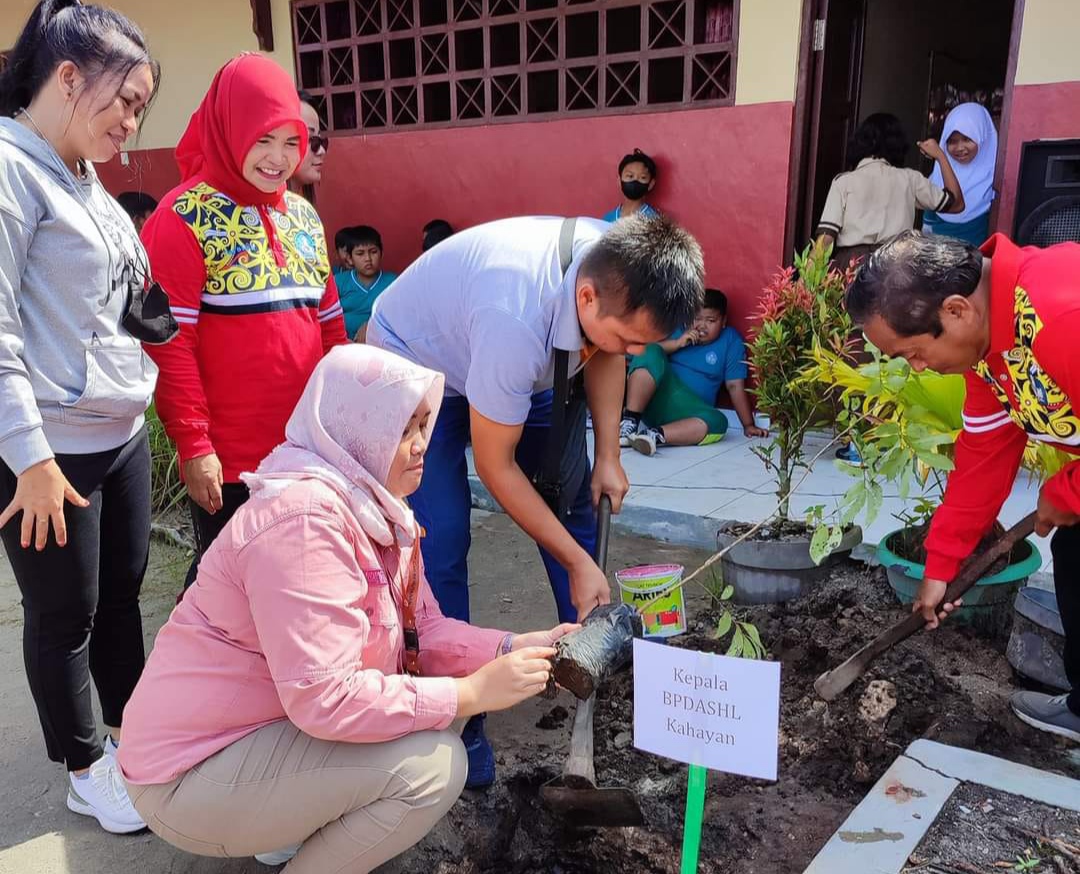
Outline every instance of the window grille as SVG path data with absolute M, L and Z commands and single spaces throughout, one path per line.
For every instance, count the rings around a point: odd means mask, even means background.
M 342 0 L 292 0 L 294 45 L 300 86 L 311 93 L 329 130 L 371 132 L 725 105 L 733 104 L 739 0 Z

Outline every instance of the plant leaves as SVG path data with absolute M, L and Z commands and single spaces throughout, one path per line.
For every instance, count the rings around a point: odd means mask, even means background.
M 751 623 L 740 623 L 740 627 L 750 642 L 753 648 L 753 658 L 761 658 L 765 653 L 765 649 L 762 643 L 758 629 Z
M 715 635 L 716 639 L 721 640 L 728 634 L 731 629 L 733 621 L 732 615 L 729 611 L 725 611 L 718 623 Z
M 744 635 L 740 627 L 736 626 L 736 628 L 730 645 L 725 655 L 735 657 L 741 657 L 743 651 L 745 639 Z
M 818 566 L 828 555 L 829 551 L 827 546 L 829 539 L 829 527 L 824 524 L 820 524 L 815 530 L 812 536 L 809 548 L 809 553 L 812 561 Z

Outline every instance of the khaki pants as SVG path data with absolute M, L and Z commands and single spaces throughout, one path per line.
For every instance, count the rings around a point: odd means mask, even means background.
M 306 735 L 286 720 L 261 728 L 204 761 L 167 785 L 127 785 L 133 804 L 153 832 L 171 844 L 193 854 L 218 857 L 243 857 L 304 843 L 286 870 L 287 874 L 363 874 L 403 852 L 427 834 L 455 803 L 465 784 L 467 761 L 463 743 L 453 730 L 419 732 L 390 742 L 364 744 L 323 741 Z

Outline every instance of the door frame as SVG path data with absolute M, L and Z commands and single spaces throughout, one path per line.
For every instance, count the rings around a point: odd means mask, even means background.
M 788 212 L 785 227 L 785 263 L 790 263 L 796 248 L 802 248 L 814 233 L 814 218 L 811 214 L 814 194 L 809 185 L 812 169 L 817 159 L 821 114 L 821 97 L 825 71 L 824 60 L 827 49 L 828 33 L 826 28 L 822 48 L 816 52 L 813 47 L 816 20 L 828 21 L 830 0 L 803 0 L 797 88 L 790 157 L 791 171 L 789 175 Z M 862 0 L 862 21 L 859 26 L 857 57 L 859 68 L 854 74 L 858 80 L 855 97 L 856 111 L 861 91 L 861 69 L 867 4 L 873 0 Z M 808 239 L 798 239 L 800 231 L 804 229 Z
M 813 97 L 811 90 L 813 76 L 812 55 L 814 21 L 817 10 L 817 0 L 803 0 L 800 29 L 801 33 L 798 60 L 798 71 L 789 161 L 789 178 L 784 241 L 783 262 L 790 265 L 796 246 L 795 236 L 801 221 L 802 192 L 806 185 L 806 168 L 809 162 L 810 140 L 810 106 Z
M 990 229 L 994 232 L 1003 232 L 1011 235 L 1011 228 L 998 228 L 998 222 L 1001 206 L 1008 138 L 1008 129 L 1011 118 L 1015 82 L 1026 0 L 1014 0 L 1014 6 L 1009 45 L 1009 50 L 1003 100 L 994 177 L 994 190 L 996 194 L 991 210 L 990 219 Z
M 818 8 L 818 0 L 804 0 L 802 8 L 797 80 L 789 161 L 790 166 L 784 240 L 784 264 L 790 264 L 796 246 L 804 245 L 807 241 L 796 239 L 802 220 L 803 193 L 806 185 L 812 148 L 811 134 L 813 126 L 811 108 L 815 98 L 815 89 L 819 84 L 813 57 L 813 40 L 814 22 Z M 1026 0 L 1014 0 L 1000 128 L 994 187 L 1000 196 L 1004 177 L 1008 126 L 1011 113 L 1019 50 Z M 991 228 L 995 229 L 1001 200 L 999 195 L 995 200 L 991 215 Z

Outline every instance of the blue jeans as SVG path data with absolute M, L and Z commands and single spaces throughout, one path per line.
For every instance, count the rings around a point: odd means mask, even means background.
M 445 616 L 466 621 L 470 618 L 467 558 L 471 540 L 470 525 L 471 499 L 465 451 L 470 432 L 469 405 L 464 397 L 445 397 L 426 453 L 424 474 L 420 487 L 408 500 L 418 520 L 427 529 L 422 548 L 427 578 Z M 550 425 L 552 391 L 536 395 L 516 451 L 516 461 L 527 477 L 531 478 L 543 462 Z M 576 542 L 591 555 L 595 548 L 595 518 L 591 498 L 591 477 L 587 475 L 563 523 Z M 539 548 L 547 572 L 561 622 L 577 621 L 577 612 L 571 603 L 568 573 L 545 549 Z

